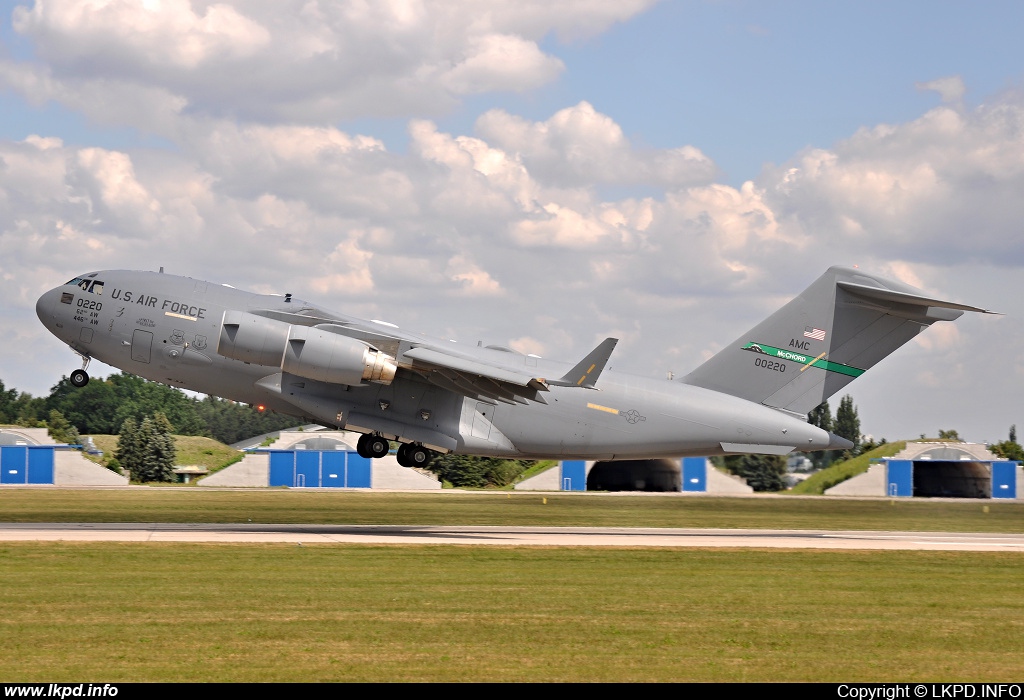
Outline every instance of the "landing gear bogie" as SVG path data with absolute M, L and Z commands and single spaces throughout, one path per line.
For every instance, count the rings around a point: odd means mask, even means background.
M 424 468 L 429 465 L 434 456 L 433 452 L 419 444 L 405 443 L 400 446 L 397 453 L 397 460 L 401 466 L 409 468 Z
M 357 443 L 357 453 L 364 458 L 379 458 L 387 455 L 390 449 L 390 444 L 386 439 L 379 435 L 364 434 L 359 439 Z

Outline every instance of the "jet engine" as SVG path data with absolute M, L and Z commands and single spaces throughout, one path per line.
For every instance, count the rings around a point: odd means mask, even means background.
M 220 355 L 252 364 L 279 368 L 283 371 L 306 378 L 335 384 L 358 385 L 366 381 L 388 384 L 394 379 L 398 367 L 393 358 L 356 339 L 315 328 L 293 325 L 239 311 L 225 311 L 216 352 Z

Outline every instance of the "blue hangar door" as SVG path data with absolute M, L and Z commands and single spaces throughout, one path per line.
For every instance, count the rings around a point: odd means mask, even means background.
M 1018 462 L 993 462 L 991 465 L 991 472 L 992 498 L 1005 498 L 1014 499 L 1017 497 L 1016 488 L 1016 481 L 1018 466 Z
M 682 490 L 688 492 L 705 492 L 707 488 L 706 480 L 707 476 L 707 458 L 703 457 L 687 457 L 682 459 Z
M 341 451 L 283 450 L 285 451 L 270 451 L 269 486 L 306 487 L 331 487 L 370 488 L 372 484 L 372 464 L 370 459 L 364 458 L 353 452 Z
M 913 462 L 908 460 L 890 460 L 887 464 L 887 495 L 891 497 L 913 497 Z
M 565 491 L 586 491 L 586 463 L 582 460 L 566 460 L 561 462 L 560 470 L 561 484 L 561 488 Z
M 54 484 L 54 446 L 45 446 L 4 445 L 0 449 L 0 484 Z

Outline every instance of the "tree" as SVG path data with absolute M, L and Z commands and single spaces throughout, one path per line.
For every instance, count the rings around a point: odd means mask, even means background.
M 432 460 L 427 469 L 453 485 L 459 487 L 474 487 L 478 488 L 506 486 L 534 463 L 526 460 L 510 460 L 449 454 L 439 456 Z
M 996 455 L 1004 459 L 1016 461 L 1024 461 L 1024 448 L 1016 441 L 1016 430 L 1015 425 L 1011 425 L 1008 440 L 997 443 L 989 446 L 990 451 Z
M 175 478 L 173 471 L 176 450 L 170 422 L 163 413 L 158 412 L 154 416 L 143 421 L 140 432 L 144 437 L 144 466 L 139 480 L 154 482 L 172 482 Z
M 138 479 L 144 460 L 144 452 L 141 444 L 138 426 L 134 418 L 127 418 L 122 424 L 120 429 L 117 446 L 114 455 L 121 468 L 127 471 L 131 477 Z
M 132 418 L 127 418 L 122 425 L 115 457 L 122 468 L 129 471 L 132 479 L 139 482 L 168 482 L 174 480 L 173 465 L 176 451 L 170 423 L 165 415 L 157 412 L 154 416 L 145 418 L 138 426 Z
M 854 406 L 852 396 L 847 395 L 842 398 L 836 413 L 836 417 L 833 432 L 837 435 L 846 439 L 854 443 L 853 454 L 857 454 L 857 447 L 860 443 L 861 438 L 860 427 L 860 423 L 857 410 Z
M 17 418 L 16 402 L 18 397 L 18 392 L 14 389 L 7 390 L 1 380 L 0 382 L 0 423 L 13 423 Z
M 787 487 L 785 479 L 786 469 L 786 462 L 784 456 L 776 455 L 743 454 L 725 457 L 725 467 L 732 473 L 745 479 L 747 484 L 752 487 L 754 491 L 781 491 Z
M 47 422 L 48 434 L 52 438 L 58 443 L 70 445 L 80 444 L 80 436 L 76 428 L 67 420 L 63 414 L 56 410 L 50 410 Z
M 834 428 L 833 420 L 828 402 L 824 401 L 816 407 L 808 414 L 807 419 L 809 424 L 820 428 L 828 432 L 832 432 Z M 829 451 L 816 451 L 809 453 L 809 457 L 816 468 L 823 468 L 828 466 L 832 460 L 832 453 Z
M 961 441 L 957 430 L 943 430 L 939 429 L 939 439 L 942 440 Z

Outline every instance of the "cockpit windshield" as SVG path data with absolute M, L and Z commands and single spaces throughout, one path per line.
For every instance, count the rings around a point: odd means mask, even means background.
M 104 283 L 101 281 L 85 277 L 77 277 L 65 283 L 68 285 L 74 285 L 86 292 L 95 294 L 102 295 Z

